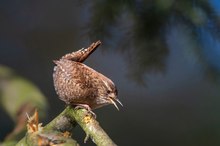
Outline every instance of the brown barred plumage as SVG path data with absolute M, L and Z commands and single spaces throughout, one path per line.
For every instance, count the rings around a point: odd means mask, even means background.
M 102 42 L 98 41 L 90 45 L 90 47 L 68 54 L 67 54 L 60 59 L 53 62 L 57 65 L 54 68 L 53 78 L 54 80 L 54 86 L 59 98 L 69 105 L 80 106 L 84 107 L 90 110 L 95 109 L 101 107 L 105 105 L 112 104 L 118 109 L 117 104 L 116 106 L 116 101 L 122 105 L 117 98 L 117 91 L 116 87 L 112 81 L 108 78 L 84 64 L 82 63 L 91 53 L 95 51 L 95 50 Z

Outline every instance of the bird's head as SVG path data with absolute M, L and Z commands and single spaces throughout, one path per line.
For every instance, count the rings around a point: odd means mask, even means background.
M 110 103 L 114 105 L 117 109 L 118 111 L 119 109 L 117 105 L 118 102 L 122 107 L 123 105 L 117 97 L 118 94 L 116 86 L 113 90 L 107 90 L 107 98 L 106 98 L 109 102 Z
M 120 110 L 119 109 L 117 105 L 117 103 L 121 105 L 122 106 L 123 106 L 122 104 L 117 97 L 118 93 L 117 89 L 113 82 L 109 79 L 105 79 L 104 81 L 103 79 L 103 83 L 104 83 L 100 92 L 101 95 L 99 99 L 100 99 L 100 103 L 101 102 L 104 104 L 113 104 L 116 108 L 116 109 Z

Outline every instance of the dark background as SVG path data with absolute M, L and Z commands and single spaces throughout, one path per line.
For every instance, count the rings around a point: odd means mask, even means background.
M 214 146 L 220 145 L 220 65 L 220 32 L 220 3 L 216 0 L 137 0 L 115 1 L 111 0 L 79 1 L 42 0 L 34 1 L 24 0 L 18 1 L 0 0 L 0 63 L 13 69 L 20 75 L 36 84 L 46 96 L 49 103 L 48 112 L 43 124 L 45 124 L 51 120 L 64 109 L 65 105 L 58 99 L 53 87 L 52 76 L 54 65 L 52 61 L 67 53 L 86 47 L 96 40 L 101 40 L 102 44 L 85 63 L 113 80 L 118 87 L 119 98 L 125 107 L 120 107 L 119 113 L 113 106 L 108 106 L 95 110 L 97 114 L 97 119 L 113 140 L 119 145 L 147 145 L 158 146 L 162 145 L 177 146 Z M 78 126 L 73 135 L 82 144 L 85 134 Z M 11 119 L 3 118 L 0 123 L 0 129 L 11 129 L 11 122 L 4 122 Z M 93 145 L 91 141 L 86 145 Z

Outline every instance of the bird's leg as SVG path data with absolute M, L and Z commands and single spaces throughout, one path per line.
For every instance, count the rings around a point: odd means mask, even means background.
M 83 48 L 75 52 L 70 53 L 65 55 L 65 56 L 62 57 L 62 59 L 66 59 L 78 62 L 82 62 L 86 60 L 89 56 L 91 54 L 92 54 L 101 43 L 101 41 L 96 41 L 98 42 L 93 43 L 87 48 L 85 49 Z
M 96 115 L 89 106 L 90 105 L 84 104 L 76 104 L 75 109 L 85 109 L 94 116 L 95 119 L 96 117 Z

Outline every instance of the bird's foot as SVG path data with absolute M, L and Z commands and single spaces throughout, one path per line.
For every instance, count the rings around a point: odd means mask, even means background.
M 77 104 L 75 107 L 75 109 L 86 109 L 88 112 L 89 113 L 96 119 L 96 115 L 89 106 L 90 105 L 84 104 Z

